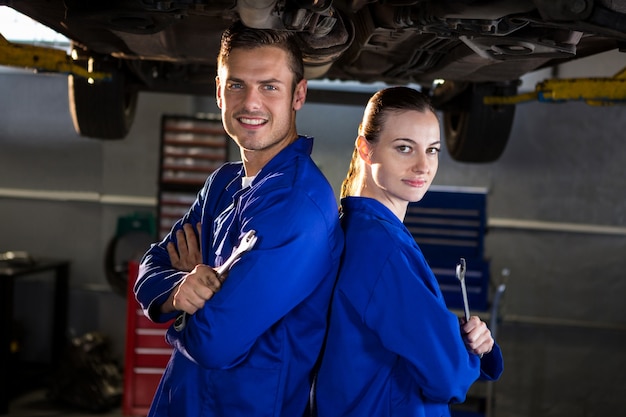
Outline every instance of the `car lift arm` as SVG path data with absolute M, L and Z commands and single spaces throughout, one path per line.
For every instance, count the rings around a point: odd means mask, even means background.
M 62 50 L 53 48 L 28 45 L 15 44 L 10 42 L 0 34 L 0 65 L 32 69 L 36 71 L 53 72 L 70 74 L 95 80 L 109 79 L 111 75 L 107 73 L 90 71 L 74 63 L 73 59 Z
M 484 97 L 484 104 L 491 105 L 513 105 L 525 102 L 537 100 L 543 102 L 562 102 L 568 100 L 581 100 L 590 105 L 601 105 L 626 104 L 626 68 L 624 68 L 612 78 L 583 78 L 561 79 L 548 79 L 536 85 L 535 91 L 514 96 L 490 96 Z

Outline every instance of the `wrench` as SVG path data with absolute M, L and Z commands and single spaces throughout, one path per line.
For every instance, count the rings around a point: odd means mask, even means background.
M 456 278 L 460 281 L 463 299 L 464 305 L 464 311 L 466 322 L 470 321 L 470 313 L 466 286 L 465 282 L 466 262 L 464 258 L 460 258 L 460 262 L 456 266 Z
M 257 238 L 255 230 L 250 230 L 243 235 L 238 246 L 235 247 L 229 257 L 221 266 L 216 269 L 216 274 L 218 278 L 221 278 L 225 273 L 229 271 L 235 262 L 240 258 L 242 254 L 252 249 L 256 243 L 258 238 Z M 184 312 L 175 320 L 174 327 L 176 331 L 182 331 L 186 325 L 188 313 Z
M 238 246 L 234 248 L 230 256 L 221 266 L 216 269 L 216 273 L 218 278 L 228 271 L 229 271 L 232 266 L 241 256 L 245 252 L 249 251 L 256 244 L 257 238 L 255 230 L 250 230 L 243 235 Z

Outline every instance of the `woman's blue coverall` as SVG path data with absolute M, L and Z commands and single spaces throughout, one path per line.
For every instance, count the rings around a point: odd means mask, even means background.
M 449 403 L 463 401 L 471 384 L 479 378 L 497 379 L 504 367 L 500 349 L 495 343 L 492 351 L 481 358 L 468 352 L 462 340 L 459 319 L 447 309 L 436 279 L 412 236 L 401 221 L 384 205 L 373 199 L 361 197 L 349 197 L 342 200 L 342 225 L 345 231 L 345 252 L 332 302 L 328 337 L 316 384 L 316 404 L 319 417 L 353 416 L 400 417 L 450 416 Z

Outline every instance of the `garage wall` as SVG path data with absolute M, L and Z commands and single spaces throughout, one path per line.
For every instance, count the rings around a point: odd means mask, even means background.
M 560 415 L 539 412 L 546 401 L 534 378 L 542 375 L 547 359 L 544 349 L 576 361 L 581 357 L 567 354 L 584 348 L 589 354 L 598 347 L 575 343 L 566 335 L 547 348 L 535 339 L 528 347 L 527 326 L 544 329 L 550 337 L 565 328 L 603 342 L 601 356 L 625 364 L 623 349 L 613 340 L 623 340 L 626 330 L 626 282 L 623 271 L 626 265 L 626 183 L 624 179 L 626 116 L 626 106 L 594 107 L 578 102 L 555 104 L 531 102 L 518 106 L 510 143 L 499 162 L 483 165 L 457 163 L 442 152 L 436 184 L 485 187 L 489 189 L 488 210 L 490 225 L 485 247 L 492 264 L 493 281 L 507 283 L 501 341 L 509 355 L 499 403 L 522 415 Z M 91 330 L 102 330 L 111 336 L 121 359 L 124 344 L 125 300 L 109 290 L 102 267 L 104 250 L 109 239 L 114 235 L 117 217 L 137 211 L 151 211 L 157 187 L 159 125 L 161 115 L 217 111 L 213 99 L 141 93 L 136 123 L 126 141 L 102 142 L 78 137 L 73 130 L 68 112 L 64 77 L 11 72 L 0 73 L 0 250 L 25 250 L 37 255 L 72 259 L 72 283 L 70 327 L 76 335 Z M 298 114 L 299 133 L 316 136 L 315 158 L 337 192 L 347 168 L 362 107 L 309 103 Z M 37 281 L 23 285 L 17 302 L 18 316 L 26 320 L 35 308 L 31 300 L 44 300 L 46 294 L 32 295 L 37 291 L 48 291 Z M 96 195 L 92 201 L 58 201 L 33 191 L 73 192 Z M 116 204 L 97 201 L 100 196 L 124 196 L 126 203 Z M 47 354 L 45 340 L 35 345 L 35 358 Z M 601 368 L 588 372 L 585 378 L 591 381 L 603 378 Z M 625 380 L 610 380 L 611 385 L 626 388 Z M 28 197 L 16 196 L 17 190 L 31 192 Z M 45 323 L 35 320 L 33 326 L 45 327 Z M 27 336 L 36 340 L 34 328 Z
M 490 187 L 489 214 L 493 225 L 488 236 L 487 250 L 493 259 L 493 271 L 508 267 L 511 271 L 507 301 L 507 312 L 516 315 L 580 321 L 599 326 L 612 325 L 626 328 L 625 308 L 619 299 L 626 289 L 621 271 L 626 265 L 622 255 L 626 249 L 626 184 L 624 180 L 623 167 L 626 151 L 621 140 L 626 124 L 626 110 L 623 106 L 606 108 L 590 107 L 582 103 L 552 104 L 533 103 L 519 107 L 510 144 L 501 160 L 489 166 L 459 168 L 440 177 L 441 181 L 452 183 L 468 181 Z
M 71 259 L 71 283 L 69 328 L 72 334 L 80 335 L 87 331 L 101 330 L 111 335 L 116 353 L 121 356 L 123 351 L 125 316 L 125 299 L 112 292 L 106 280 L 103 265 L 106 246 L 115 233 L 118 217 L 138 212 L 155 214 L 154 205 L 156 200 L 160 122 L 162 113 L 191 114 L 194 100 L 184 96 L 140 94 L 136 122 L 126 140 L 105 142 L 79 137 L 74 131 L 68 108 L 66 77 L 58 75 L 39 75 L 6 69 L 0 73 L 0 203 L 0 252 L 23 249 L 34 256 Z M 50 354 L 47 333 L 38 329 L 48 323 L 49 279 L 45 275 L 19 279 L 16 303 L 16 317 L 24 326 L 23 356 L 27 359 L 45 358 Z

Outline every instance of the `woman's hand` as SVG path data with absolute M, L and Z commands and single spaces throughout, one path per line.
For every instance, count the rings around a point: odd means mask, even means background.
M 494 340 L 488 327 L 485 322 L 481 321 L 478 316 L 472 316 L 469 321 L 461 325 L 462 336 L 468 351 L 481 357 L 485 354 L 491 352 L 494 344 Z

